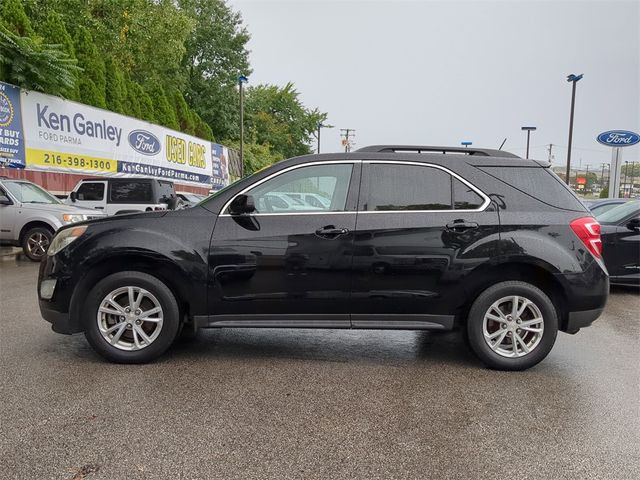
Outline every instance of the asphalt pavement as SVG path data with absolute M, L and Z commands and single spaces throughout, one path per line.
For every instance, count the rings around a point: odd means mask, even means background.
M 157 363 L 136 366 L 109 364 L 93 353 L 82 335 L 66 336 L 53 333 L 38 313 L 36 290 L 37 264 L 0 259 L 0 479 L 264 479 L 271 478 L 332 479 L 419 479 L 636 479 L 640 470 L 640 296 L 633 290 L 614 289 L 604 315 L 592 326 L 575 335 L 560 334 L 551 355 L 539 365 L 525 372 L 500 372 L 485 369 L 468 351 L 459 333 L 438 334 L 407 331 L 385 331 L 238 329 L 204 330 L 192 341 L 180 341 Z

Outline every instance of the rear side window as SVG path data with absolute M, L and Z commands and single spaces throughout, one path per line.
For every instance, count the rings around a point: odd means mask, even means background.
M 158 196 L 160 200 L 165 199 L 171 198 L 175 193 L 174 185 L 172 182 L 159 180 L 157 183 L 158 185 Z
M 117 203 L 152 203 L 152 187 L 150 182 L 129 181 L 123 180 L 118 180 L 111 183 L 110 197 L 110 201 Z
M 99 201 L 103 200 L 104 196 L 104 191 L 105 187 L 104 183 L 91 182 L 87 182 L 82 184 L 77 191 L 77 199 L 83 201 Z
M 436 168 L 401 164 L 370 164 L 369 185 L 369 198 L 363 208 L 368 211 L 428 210 L 448 210 L 452 208 L 452 199 L 451 176 L 447 173 Z
M 484 198 L 468 185 L 443 170 L 428 166 L 397 164 L 378 164 L 372 163 L 370 167 L 369 174 L 368 199 L 363 206 L 363 210 L 374 211 L 448 210 L 476 210 L 481 208 L 484 203 Z
M 514 167 L 497 166 L 493 167 L 481 167 L 482 170 L 524 193 L 544 203 L 561 209 L 579 211 L 584 211 L 585 208 L 581 202 L 559 177 L 547 168 L 541 167 Z

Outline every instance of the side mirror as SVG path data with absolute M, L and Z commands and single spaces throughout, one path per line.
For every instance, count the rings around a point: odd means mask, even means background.
M 72 202 L 76 202 L 77 198 L 77 193 L 76 191 L 72 191 L 69 196 Z
M 233 216 L 247 214 L 251 213 L 255 211 L 255 205 L 253 197 L 250 195 L 246 195 L 243 194 L 236 196 L 229 206 L 229 214 Z
M 631 219 L 630 219 L 626 225 L 626 227 L 630 230 L 635 231 L 639 231 L 640 229 L 640 217 L 636 217 Z
M 0 205 L 11 205 L 14 203 L 5 195 L 0 195 Z

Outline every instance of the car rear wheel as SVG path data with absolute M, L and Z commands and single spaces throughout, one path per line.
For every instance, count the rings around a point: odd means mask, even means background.
M 121 363 L 143 363 L 153 360 L 165 352 L 173 342 L 179 330 L 179 309 L 175 298 L 169 288 L 157 278 L 141 272 L 125 271 L 108 276 L 97 284 L 90 292 L 86 300 L 82 319 L 86 338 L 95 350 L 110 361 Z
M 22 238 L 22 246 L 24 254 L 31 260 L 38 263 L 45 256 L 53 237 L 53 232 L 45 227 L 34 227 L 25 232 Z
M 524 370 L 537 364 L 546 357 L 554 345 L 558 329 L 558 323 L 556 309 L 547 295 L 535 286 L 521 281 L 506 281 L 493 286 L 481 293 L 472 305 L 467 322 L 467 334 L 470 347 L 483 363 L 492 368 L 503 370 Z

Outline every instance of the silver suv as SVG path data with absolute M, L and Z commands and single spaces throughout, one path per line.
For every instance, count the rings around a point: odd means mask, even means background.
M 0 244 L 21 246 L 26 256 L 33 261 L 40 261 L 45 254 L 55 232 L 63 226 L 73 223 L 90 219 L 105 217 L 104 213 L 91 209 L 80 208 L 63 204 L 54 196 L 39 186 L 28 181 L 0 178 Z

